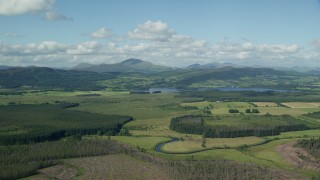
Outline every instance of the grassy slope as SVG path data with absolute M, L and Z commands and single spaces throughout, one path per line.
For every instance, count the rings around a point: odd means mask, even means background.
M 189 152 L 202 150 L 210 148 L 218 148 L 237 147 L 246 144 L 246 145 L 250 145 L 263 142 L 264 140 L 263 138 L 253 137 L 244 137 L 242 138 L 206 138 L 206 142 L 205 147 L 202 147 L 202 139 L 198 138 L 197 139 L 195 138 L 191 140 L 187 140 L 169 143 L 165 145 L 162 149 L 167 152 L 182 153 L 187 153 Z
M 160 143 L 169 141 L 170 139 L 171 138 L 161 137 L 150 137 L 128 136 L 113 136 L 112 135 L 111 140 L 113 140 L 128 144 L 138 147 L 143 148 L 147 151 L 150 152 L 150 151 L 154 151 L 155 146 Z M 93 138 L 106 139 L 109 137 L 105 136 L 87 136 L 87 138 Z

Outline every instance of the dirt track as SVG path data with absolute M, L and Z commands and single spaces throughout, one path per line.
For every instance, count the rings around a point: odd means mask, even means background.
M 294 147 L 295 143 L 296 142 L 292 142 L 290 143 L 284 144 L 277 147 L 277 151 L 290 163 L 296 166 L 296 167 L 303 168 L 311 169 L 315 170 L 320 171 L 320 165 L 319 160 L 317 163 L 316 159 L 305 150 L 301 148 L 297 147 Z

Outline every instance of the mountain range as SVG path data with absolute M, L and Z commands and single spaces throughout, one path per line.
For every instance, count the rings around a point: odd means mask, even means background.
M 150 62 L 131 58 L 118 63 L 112 64 L 99 64 L 81 63 L 71 68 L 63 68 L 63 70 L 69 70 L 84 71 L 101 73 L 104 72 L 132 73 L 141 73 L 148 74 L 164 72 L 175 70 L 193 70 L 200 69 L 198 70 L 209 69 L 218 69 L 226 67 L 239 68 L 251 67 L 254 68 L 266 68 L 283 71 L 293 71 L 312 74 L 315 75 L 319 75 L 319 67 L 284 67 L 278 66 L 280 67 L 268 66 L 247 66 L 230 63 L 220 63 L 216 62 L 205 64 L 193 64 L 183 68 L 172 67 L 160 65 L 156 65 Z M 0 70 L 6 70 L 14 67 L 10 66 L 0 65 Z M 33 67 L 32 65 L 28 67 Z M 57 68 L 52 68 L 55 69 Z
M 38 87 L 48 89 L 64 89 L 71 90 L 75 89 L 88 90 L 109 88 L 121 90 L 136 89 L 147 89 L 153 87 L 176 87 L 180 88 L 213 87 L 238 86 L 239 87 L 253 87 L 257 86 L 262 87 L 268 86 L 269 88 L 273 86 L 288 88 L 295 88 L 299 86 L 307 86 L 311 88 L 319 82 L 320 70 L 315 70 L 301 73 L 287 69 L 258 67 L 247 67 L 226 63 L 194 64 L 184 68 L 176 68 L 152 64 L 152 63 L 137 59 L 128 59 L 122 62 L 114 64 L 103 64 L 97 65 L 82 63 L 68 70 L 43 67 L 16 67 L 0 66 L 0 88 Z
M 75 70 L 97 72 L 101 73 L 102 72 L 130 72 L 151 73 L 155 73 L 173 70 L 174 68 L 166 66 L 156 65 L 155 65 L 150 62 L 145 61 L 137 59 L 128 59 L 124 61 L 119 63 L 111 64 L 102 64 L 96 65 L 85 63 L 80 64 L 70 69 Z

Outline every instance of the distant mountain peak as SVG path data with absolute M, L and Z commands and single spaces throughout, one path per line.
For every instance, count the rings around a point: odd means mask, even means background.
M 145 61 L 138 59 L 131 58 L 126 60 L 120 63 L 123 64 L 131 64 L 132 65 L 141 63 L 145 62 Z
M 154 64 L 150 62 L 132 58 L 123 61 L 119 63 L 111 64 L 101 64 L 97 65 L 83 64 L 83 63 L 78 65 L 71 69 L 75 70 L 79 70 L 97 72 L 130 72 L 151 73 L 155 73 L 172 70 L 173 68 L 165 66 L 157 65 Z
M 197 68 L 201 67 L 201 64 L 197 63 L 195 64 L 189 65 L 189 66 L 185 68 Z

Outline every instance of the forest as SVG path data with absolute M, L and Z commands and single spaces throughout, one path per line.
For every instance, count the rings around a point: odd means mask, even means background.
M 47 141 L 58 140 L 64 137 L 75 135 L 84 135 L 101 133 L 102 134 L 114 135 L 120 132 L 123 124 L 132 120 L 132 117 L 127 116 L 109 115 L 85 112 L 81 112 L 67 109 L 78 106 L 80 104 L 70 103 L 64 103 L 62 104 L 53 105 L 48 104 L 32 105 L 16 105 L 0 106 L 0 122 L 1 126 L 0 131 L 0 144 L 4 145 L 13 144 L 26 144 Z
M 217 138 L 232 138 L 236 137 L 257 136 L 259 137 L 264 136 L 271 136 L 278 135 L 282 132 L 294 131 L 298 131 L 310 129 L 307 125 L 301 124 L 294 118 L 290 116 L 285 115 L 281 116 L 272 116 L 268 115 L 264 116 L 256 116 L 254 122 L 247 125 L 228 126 L 226 125 L 210 125 L 206 124 L 203 118 L 199 116 L 188 115 L 180 117 L 173 118 L 170 123 L 170 129 L 181 133 L 196 134 L 204 135 L 204 137 Z M 270 122 L 268 124 L 264 124 L 265 120 Z M 275 123 L 273 122 L 278 121 Z
M 300 140 L 297 142 L 297 146 L 300 147 L 304 148 L 305 149 L 311 153 L 312 155 L 318 159 L 320 159 L 320 138 L 312 138 L 310 139 L 306 139 Z

